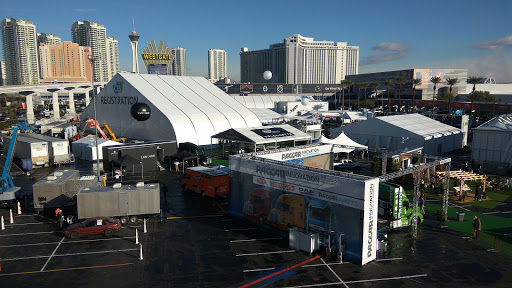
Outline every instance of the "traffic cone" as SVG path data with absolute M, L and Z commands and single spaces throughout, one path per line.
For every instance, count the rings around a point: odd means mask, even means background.
M 144 233 L 147 233 L 146 220 L 146 218 L 144 218 L 144 226 L 143 224 L 144 229 Z
M 140 244 L 140 253 L 139 260 L 143 260 L 143 254 L 142 245 L 140 242 L 139 246 Z
M 21 207 L 20 202 L 17 202 L 17 210 L 19 216 L 21 213 Z
M 4 218 L 5 217 L 1 216 L 1 230 L 5 230 Z
M 12 209 L 10 209 L 10 222 L 12 225 L 14 221 L 13 218 Z
M 136 231 L 135 236 L 135 244 L 139 244 L 138 235 L 138 229 L 135 229 L 135 233 Z

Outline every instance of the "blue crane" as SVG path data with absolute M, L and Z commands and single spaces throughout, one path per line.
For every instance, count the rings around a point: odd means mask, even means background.
M 32 130 L 35 128 L 28 125 L 26 119 L 22 118 L 18 118 L 12 122 L 13 133 L 12 134 L 12 138 L 10 142 L 1 178 L 0 195 L 0 204 L 8 205 L 13 203 L 16 199 L 17 193 L 21 188 L 14 186 L 12 179 L 10 175 L 10 170 L 15 149 L 16 145 L 16 139 L 19 131 Z

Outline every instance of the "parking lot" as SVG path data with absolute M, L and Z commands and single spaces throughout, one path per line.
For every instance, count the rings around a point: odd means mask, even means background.
M 227 215 L 228 205 L 227 201 L 216 202 L 189 191 L 183 192 L 180 186 L 180 176 L 168 171 L 159 174 L 157 179 L 169 186 L 167 202 L 162 198 L 163 221 L 148 220 L 146 234 L 141 220 L 136 227 L 124 227 L 111 238 L 103 236 L 91 236 L 73 240 L 64 237 L 63 233 L 55 224 L 47 219 L 36 217 L 28 210 L 19 215 L 14 211 L 14 224 L 9 224 L 9 210 L 0 209 L 0 215 L 4 216 L 6 229 L 0 232 L 0 287 L 65 287 L 105 287 L 105 282 L 110 287 L 386 287 L 399 287 L 410 285 L 417 287 L 508 287 L 512 280 L 512 260 L 462 236 L 446 227 L 428 214 L 416 240 L 411 239 L 406 229 L 389 234 L 389 245 L 387 251 L 379 251 L 378 260 L 361 267 L 353 264 L 293 250 L 289 248 L 286 234 Z M 140 245 L 135 244 L 135 228 L 142 244 L 143 260 L 140 256 Z M 25 190 L 31 185 L 17 183 L 25 178 L 17 178 L 14 182 Z

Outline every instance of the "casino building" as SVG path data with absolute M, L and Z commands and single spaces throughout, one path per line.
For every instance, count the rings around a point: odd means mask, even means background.
M 171 71 L 174 59 L 173 50 L 163 43 L 163 41 L 159 41 L 158 47 L 153 39 L 152 40 L 144 49 L 141 55 L 142 60 L 146 68 L 148 74 L 167 75 L 171 75 Z

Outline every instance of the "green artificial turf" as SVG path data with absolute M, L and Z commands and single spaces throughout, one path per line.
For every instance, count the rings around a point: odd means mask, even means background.
M 483 243 L 491 248 L 496 248 L 505 255 L 512 257 L 512 240 L 511 236 L 512 228 L 512 218 L 507 218 L 494 215 L 488 215 L 480 213 L 468 211 L 458 208 L 454 208 L 450 207 L 448 210 L 448 220 L 445 225 L 467 236 L 470 236 L 472 231 L 473 216 L 475 215 L 481 220 L 482 226 L 482 232 L 479 242 Z M 435 214 L 437 211 L 442 209 L 442 205 L 427 202 L 425 206 L 425 210 L 427 214 Z M 459 222 L 457 212 L 464 213 L 464 220 Z
M 228 160 L 224 160 L 212 158 L 211 161 L 212 159 L 212 165 L 216 166 L 220 165 L 228 167 L 229 166 L 229 162 Z

